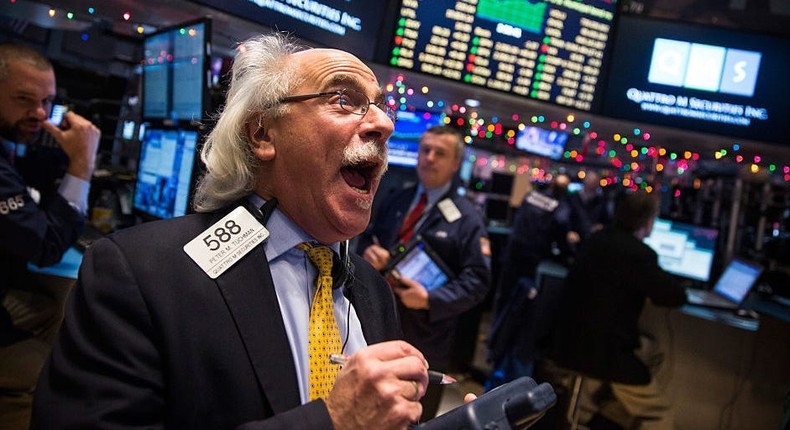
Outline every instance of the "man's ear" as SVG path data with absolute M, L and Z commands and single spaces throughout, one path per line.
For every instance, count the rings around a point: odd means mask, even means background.
M 268 161 L 273 159 L 275 155 L 275 149 L 265 125 L 260 121 L 250 121 L 247 126 L 247 133 L 253 155 L 261 161 Z

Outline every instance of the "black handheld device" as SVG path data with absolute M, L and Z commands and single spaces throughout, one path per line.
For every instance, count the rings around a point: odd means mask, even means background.
M 48 120 L 51 123 L 56 126 L 60 126 L 64 116 L 71 109 L 68 105 L 60 104 L 53 104 Z
M 519 430 L 526 429 L 535 424 L 556 401 L 556 394 L 548 383 L 537 384 L 534 380 L 528 377 L 520 378 L 498 387 L 482 395 L 470 403 L 465 404 L 420 425 L 415 429 L 430 430 L 459 430 L 463 429 L 474 430 Z
M 454 277 L 453 273 L 437 254 L 421 236 L 417 237 L 407 245 L 399 245 L 393 253 L 393 257 L 384 272 L 398 283 L 401 277 L 405 277 L 420 283 L 429 291 L 441 286 Z

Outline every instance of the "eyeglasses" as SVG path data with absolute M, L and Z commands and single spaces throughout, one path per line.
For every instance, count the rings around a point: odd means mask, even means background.
M 278 101 L 284 103 L 299 101 L 303 101 L 319 97 L 330 96 L 337 96 L 338 98 L 335 103 L 339 104 L 344 111 L 358 115 L 363 116 L 369 111 L 370 105 L 374 105 L 381 109 L 394 124 L 397 118 L 395 110 L 383 101 L 377 102 L 372 101 L 363 93 L 359 91 L 351 89 L 340 90 L 284 97 Z

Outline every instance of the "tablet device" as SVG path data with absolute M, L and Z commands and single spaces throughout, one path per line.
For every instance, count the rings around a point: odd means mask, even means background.
M 398 254 L 394 258 L 390 265 L 390 269 L 388 272 L 396 281 L 401 277 L 405 277 L 420 283 L 429 291 L 444 285 L 450 278 L 452 273 L 437 254 L 433 251 L 427 243 L 419 238 L 409 244 Z

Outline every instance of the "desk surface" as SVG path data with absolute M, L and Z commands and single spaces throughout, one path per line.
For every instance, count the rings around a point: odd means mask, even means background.
M 46 267 L 39 267 L 32 264 L 28 264 L 28 270 L 34 273 L 61 277 L 71 279 L 77 279 L 78 271 L 81 264 L 83 255 L 82 252 L 71 246 L 64 254 L 60 262 Z
M 790 299 L 776 296 L 778 297 L 761 297 L 749 302 L 751 309 L 760 314 L 765 315 L 769 315 L 779 320 L 790 323 Z
M 756 331 L 759 327 L 759 320 L 755 318 L 737 316 L 734 310 L 722 310 L 709 308 L 690 304 L 686 304 L 680 309 L 683 313 L 710 321 L 721 323 L 737 328 L 750 331 Z

